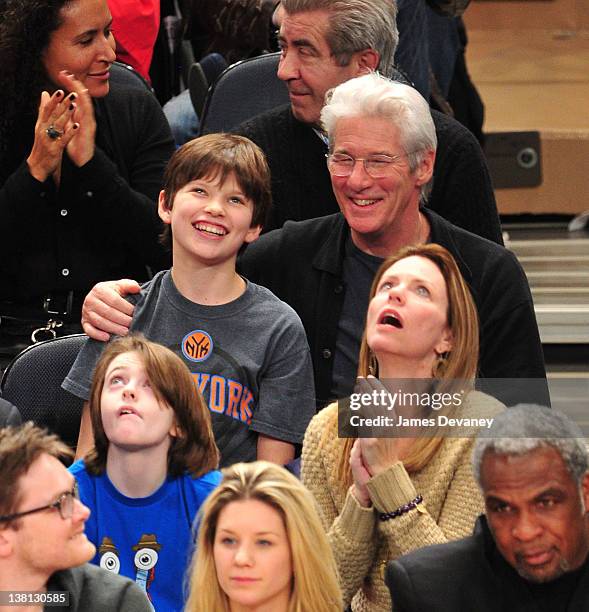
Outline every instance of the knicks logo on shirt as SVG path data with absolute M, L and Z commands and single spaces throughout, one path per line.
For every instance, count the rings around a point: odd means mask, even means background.
M 182 341 L 182 354 L 189 360 L 195 362 L 203 362 L 212 354 L 213 348 L 213 342 L 211 337 L 207 332 L 200 330 L 194 330 L 186 335 Z

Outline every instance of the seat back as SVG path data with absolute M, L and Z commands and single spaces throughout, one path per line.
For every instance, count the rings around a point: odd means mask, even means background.
M 4 372 L 0 386 L 2 397 L 16 406 L 21 414 L 23 422 L 30 420 L 58 435 L 65 442 L 74 448 L 77 443 L 83 401 L 62 389 L 61 384 L 71 368 L 80 349 L 88 336 L 84 334 L 74 334 L 44 341 L 28 347 L 16 356 Z
M 124 85 L 143 90 L 146 89 L 153 92 L 152 88 L 139 72 L 138 72 L 130 65 L 115 61 L 110 68 L 110 82 L 119 85 Z
M 200 126 L 200 134 L 205 134 L 230 130 L 245 121 L 263 112 L 289 102 L 288 91 L 285 84 L 277 77 L 277 70 L 280 53 L 278 52 L 247 59 L 231 65 L 222 73 L 209 89 L 204 106 Z
M 215 82 L 220 75 L 228 66 L 227 62 L 223 56 L 217 53 L 210 53 L 204 57 L 198 62 L 194 62 L 190 68 L 188 79 L 188 88 L 193 107 L 196 113 L 197 117 L 202 117 L 204 105 L 210 85 Z

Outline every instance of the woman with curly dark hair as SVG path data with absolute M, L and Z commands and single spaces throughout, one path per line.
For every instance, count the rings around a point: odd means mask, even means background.
M 156 204 L 165 164 L 174 149 L 168 125 L 156 100 L 147 87 L 110 84 L 110 73 L 115 57 L 111 15 L 105 0 L 3 0 L 0 4 L 0 216 L 0 356 L 9 354 L 31 341 L 31 333 L 38 329 L 32 341 L 52 335 L 58 328 L 72 330 L 79 321 L 82 298 L 95 281 L 137 274 L 146 280 L 151 269 L 164 266 L 157 238 L 160 230 Z

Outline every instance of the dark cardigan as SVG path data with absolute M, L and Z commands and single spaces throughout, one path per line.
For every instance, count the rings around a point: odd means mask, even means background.
M 146 280 L 149 275 L 146 265 L 158 270 L 167 263 L 157 239 L 162 226 L 157 213 L 157 197 L 162 185 L 163 169 L 173 151 L 173 143 L 169 127 L 157 101 L 150 92 L 111 84 L 111 91 L 106 97 L 94 101 L 97 126 L 95 156 L 86 164 L 78 169 L 64 153 L 60 188 L 56 188 L 51 178 L 42 183 L 32 177 L 25 162 L 33 142 L 33 125 L 27 125 L 21 140 L 1 143 L 2 161 L 0 168 L 0 226 L 3 230 L 0 245 L 0 300 L 39 308 L 46 294 L 63 294 L 73 290 L 77 297 L 83 297 L 93 284 L 101 280 L 128 277 Z
M 456 227 L 434 213 L 424 209 L 431 227 L 430 241 L 442 245 L 452 253 L 473 296 L 480 319 L 480 375 L 485 378 L 539 379 L 537 385 L 530 389 L 504 387 L 487 391 L 510 405 L 522 401 L 549 404 L 543 355 L 530 291 L 524 272 L 513 254 L 505 248 Z M 299 222 L 288 222 L 283 228 L 269 232 L 250 245 L 238 263 L 239 271 L 250 280 L 269 288 L 274 294 L 294 308 L 304 325 L 312 356 L 318 405 L 323 405 L 331 400 L 333 360 L 338 324 L 346 289 L 343 279 L 343 264 L 349 228 L 342 214 L 335 214 L 326 217 Z M 360 336 L 363 329 L 353 330 Z

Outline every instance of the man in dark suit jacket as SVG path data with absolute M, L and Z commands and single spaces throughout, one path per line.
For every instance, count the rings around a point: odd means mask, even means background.
M 485 499 L 486 516 L 479 517 L 473 536 L 459 541 L 423 548 L 389 563 L 385 580 L 391 592 L 395 612 L 545 612 L 580 612 L 589 610 L 589 518 L 586 509 L 589 503 L 588 457 L 581 432 L 563 414 L 536 406 L 521 406 L 507 410 L 497 417 L 487 437 L 478 440 L 474 452 L 474 469 Z
M 21 418 L 20 414 L 15 406 L 9 402 L 1 398 L 0 399 L 0 428 L 11 426 L 15 427 L 21 424 Z

